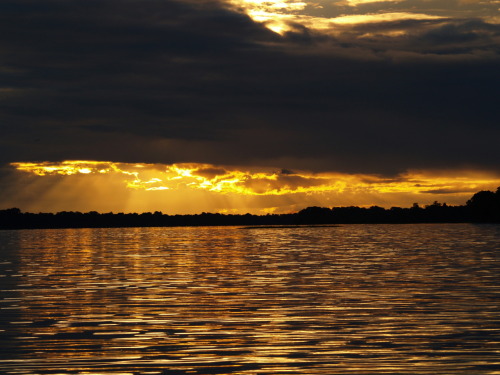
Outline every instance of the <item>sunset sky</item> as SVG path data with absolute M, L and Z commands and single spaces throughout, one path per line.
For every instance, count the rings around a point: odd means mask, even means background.
M 422 205 L 437 201 L 462 205 L 477 190 L 495 190 L 500 184 L 500 0 L 340 0 L 336 1 L 176 0 L 0 0 L 0 209 L 17 207 L 30 212 L 67 210 L 113 212 L 161 211 L 169 214 L 211 212 L 252 213 L 293 212 L 308 206 L 409 206 L 416 201 Z

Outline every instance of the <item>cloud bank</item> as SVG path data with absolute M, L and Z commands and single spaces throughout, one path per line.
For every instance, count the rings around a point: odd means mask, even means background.
M 254 169 L 243 167 L 191 163 L 173 164 L 118 163 L 106 161 L 66 161 L 54 163 L 15 163 L 7 170 L 9 183 L 2 189 L 4 193 L 0 198 L 0 207 L 17 207 L 30 212 L 85 211 L 143 212 L 160 210 L 168 214 L 211 212 L 255 213 L 260 214 L 274 212 L 284 213 L 297 211 L 308 206 L 367 206 L 378 205 L 386 207 L 397 206 L 409 207 L 414 203 L 429 204 L 437 200 L 451 204 L 463 204 L 474 193 L 480 190 L 495 190 L 500 184 L 500 174 L 461 171 L 460 177 L 449 171 L 414 171 L 388 178 L 380 175 L 334 173 L 313 173 L 305 171 L 264 168 Z
M 0 163 L 31 161 L 98 160 L 131 163 L 197 163 L 284 168 L 326 172 L 396 175 L 413 169 L 470 169 L 498 171 L 499 161 L 500 31 L 497 3 L 489 2 L 424 3 L 415 1 L 299 2 L 295 1 L 269 2 L 191 0 L 7 0 L 0 2 L 0 131 Z

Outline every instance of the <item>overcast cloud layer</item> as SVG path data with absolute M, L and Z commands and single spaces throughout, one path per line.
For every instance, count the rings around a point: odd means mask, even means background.
M 491 17 L 458 17 L 458 10 L 435 18 L 381 20 L 336 26 L 335 30 L 318 30 L 296 22 L 289 25 L 289 31 L 280 35 L 257 23 L 236 6 L 215 1 L 123 0 L 0 0 L 0 163 L 71 159 L 158 163 L 195 162 L 230 165 L 267 166 L 356 173 L 395 173 L 418 168 L 470 168 L 498 170 L 500 163 L 500 25 Z

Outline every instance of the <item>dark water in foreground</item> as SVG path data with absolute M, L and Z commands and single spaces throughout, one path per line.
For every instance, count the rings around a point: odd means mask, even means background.
M 151 228 L 0 231 L 0 374 L 9 374 L 425 374 L 500 374 L 500 225 L 432 224 L 428 225 L 349 225 L 333 227 L 243 229 L 234 227 L 218 228 Z

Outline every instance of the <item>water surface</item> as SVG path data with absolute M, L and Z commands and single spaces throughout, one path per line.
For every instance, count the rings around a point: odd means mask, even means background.
M 425 374 L 500 374 L 500 225 L 424 224 L 418 225 L 347 225 L 335 227 L 273 228 L 244 229 L 239 227 L 86 229 L 0 231 L 0 373 L 11 374 Z

